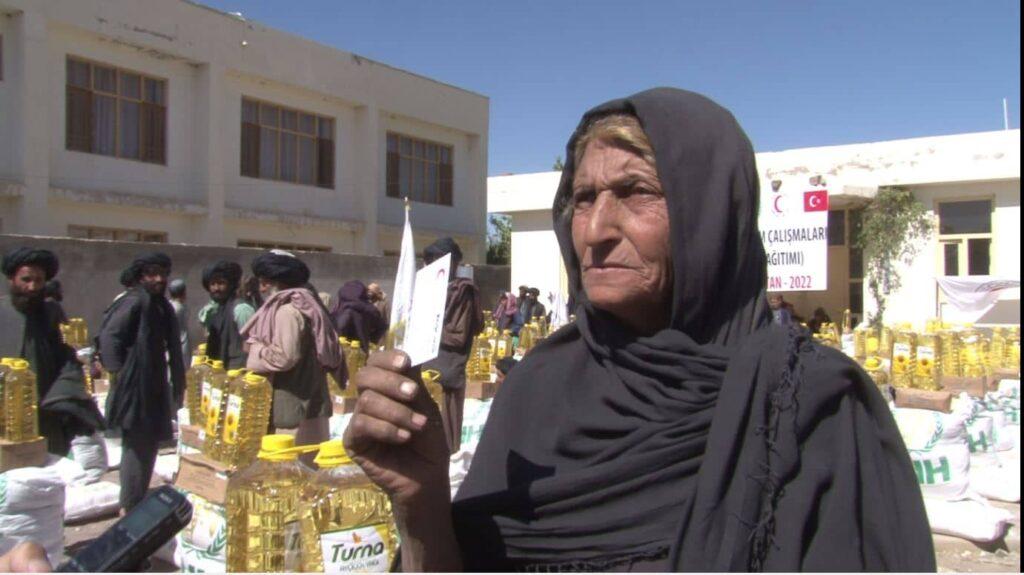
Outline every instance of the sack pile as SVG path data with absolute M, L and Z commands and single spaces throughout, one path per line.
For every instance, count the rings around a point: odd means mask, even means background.
M 0 475 L 0 553 L 5 553 L 22 541 L 32 541 L 44 547 L 52 565 L 58 564 L 63 554 L 64 542 L 64 522 L 65 484 L 59 472 L 52 466 L 14 469 Z

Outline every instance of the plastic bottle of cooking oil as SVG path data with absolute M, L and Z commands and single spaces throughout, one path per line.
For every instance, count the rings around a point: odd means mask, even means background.
M 229 485 L 225 508 L 228 526 L 226 572 L 301 572 L 301 533 L 297 510 L 300 491 L 311 478 L 311 472 L 298 461 L 298 454 L 304 449 L 294 447 L 294 437 L 288 435 L 267 435 L 262 438 L 257 461 L 234 477 Z
M 506 328 L 496 340 L 495 359 L 499 359 L 511 356 L 513 351 L 511 331 Z
M 212 459 L 219 460 L 219 450 L 227 398 L 226 389 L 229 377 L 241 375 L 241 370 L 232 370 L 230 374 L 225 373 L 223 367 L 223 361 L 213 359 L 210 363 L 212 368 L 203 385 L 204 396 L 207 391 L 207 385 L 209 391 L 203 431 L 203 453 Z
M 913 384 L 915 388 L 933 391 L 941 390 L 940 378 L 942 373 L 941 366 L 941 337 L 935 334 L 929 333 L 917 336 L 915 355 L 915 367 L 913 377 Z
M 854 358 L 863 363 L 869 355 L 873 355 L 877 354 L 877 337 L 875 343 L 875 350 L 874 354 L 867 353 L 867 345 L 869 337 L 872 335 L 873 331 L 867 324 L 862 324 L 854 329 Z
M 894 387 L 901 388 L 910 388 L 913 383 L 913 373 L 915 357 L 915 335 L 908 330 L 900 330 L 894 333 L 893 340 L 891 372 L 891 382 Z
M 547 320 L 547 316 L 539 316 L 537 319 L 538 331 L 536 339 L 539 340 L 544 338 L 548 336 L 550 327 Z
M 6 416 L 8 412 L 7 408 L 6 389 L 7 391 L 8 380 L 11 370 L 7 364 L 8 358 L 2 358 L 0 361 L 0 439 L 6 439 L 7 435 L 6 428 Z
M 856 352 L 855 345 L 855 336 L 852 321 L 852 314 L 850 309 L 845 309 L 843 313 L 842 330 L 839 340 L 841 349 L 848 357 L 855 357 Z
M 987 374 L 984 363 L 983 348 L 980 334 L 972 329 L 968 329 L 964 334 L 962 339 L 961 354 L 961 364 L 962 372 L 964 377 L 981 377 Z
M 1009 329 L 1007 334 L 1004 352 L 1002 360 L 1002 367 L 1006 369 L 1014 369 L 1019 370 L 1020 366 L 1020 328 L 1018 326 Z
M 13 442 L 20 442 L 32 440 L 39 437 L 38 408 L 38 394 L 35 375 L 29 368 L 29 364 L 26 360 L 18 358 L 3 358 L 3 363 L 5 370 L 2 375 L 3 379 L 3 422 L 4 434 L 3 439 Z
M 867 373 L 879 388 L 888 385 L 889 377 L 885 370 L 881 359 L 877 357 L 872 356 L 866 358 L 863 365 L 864 368 Z
M 944 375 L 960 377 L 962 374 L 961 362 L 960 357 L 961 339 L 959 333 L 950 329 L 943 329 L 939 334 L 941 345 L 941 358 L 943 373 Z
M 388 572 L 397 552 L 398 538 L 388 497 L 375 485 L 347 455 L 341 440 L 332 440 L 320 444 L 320 449 L 315 461 L 320 469 L 309 484 L 303 489 L 299 507 L 299 514 L 302 533 L 302 571 L 336 573 L 369 572 Z
M 1003 360 L 1006 350 L 1006 334 L 1002 327 L 994 327 L 992 333 L 989 362 L 991 370 L 1003 368 Z
M 207 356 L 207 343 L 201 343 L 197 345 L 193 355 L 198 355 Z
M 879 355 L 885 359 L 892 359 L 893 343 L 893 332 L 892 327 L 884 326 L 880 329 L 879 338 Z
M 537 332 L 537 327 L 535 323 L 532 322 L 522 327 L 520 331 L 519 342 L 520 353 L 524 354 L 530 351 L 535 344 L 535 335 Z
M 194 355 L 192 359 L 191 367 L 186 371 L 186 404 L 189 414 L 189 423 L 192 425 L 201 425 L 205 423 L 205 418 L 202 412 L 202 389 L 203 381 L 207 374 L 212 369 L 208 362 L 208 357 L 200 355 Z
M 229 382 L 227 388 L 227 397 L 223 428 L 219 450 L 219 459 L 222 463 L 239 469 L 247 467 L 254 462 L 259 451 L 261 439 L 267 429 L 270 418 L 273 391 L 270 382 L 264 377 L 254 373 L 236 373 L 242 370 L 233 370 L 229 374 Z
M 476 380 L 478 371 L 477 367 L 478 365 L 477 357 L 479 350 L 481 337 L 478 335 L 473 338 L 466 364 L 466 378 L 467 382 Z
M 365 367 L 367 360 L 367 355 L 362 349 L 360 340 L 353 340 L 349 342 L 348 348 L 346 351 L 348 356 L 352 358 L 351 365 L 348 366 L 349 374 L 350 379 L 356 372 Z

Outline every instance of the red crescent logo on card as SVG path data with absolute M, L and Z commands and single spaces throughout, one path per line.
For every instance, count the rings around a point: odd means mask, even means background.
M 772 203 L 773 207 L 773 211 L 777 214 L 782 214 L 782 209 L 780 206 L 780 202 L 783 196 L 779 195 L 780 196 L 775 196 Z
M 804 193 L 804 212 L 828 211 L 829 207 L 828 193 L 827 190 L 818 190 L 814 191 L 808 191 Z

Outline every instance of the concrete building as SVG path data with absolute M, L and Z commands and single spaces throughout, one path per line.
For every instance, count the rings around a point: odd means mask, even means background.
M 183 0 L 0 0 L 0 233 L 8 233 L 246 247 L 272 247 L 378 255 L 398 253 L 403 217 L 402 196 L 413 199 L 413 220 L 420 249 L 438 236 L 451 235 L 462 244 L 468 263 L 482 262 L 485 253 L 488 98 Z
M 930 317 L 955 315 L 935 279 L 941 276 L 986 276 L 1020 280 L 1020 130 L 1010 130 L 849 145 L 799 149 L 756 154 L 762 190 L 769 190 L 773 180 L 809 180 L 817 177 L 829 191 L 828 291 L 783 293 L 806 318 L 820 305 L 837 321 L 845 308 L 862 317 L 876 308 L 864 284 L 862 257 L 851 241 L 863 208 L 882 186 L 904 186 L 924 205 L 935 224 L 933 234 L 918 247 L 918 255 L 902 274 L 903 288 L 889 296 L 886 322 L 921 322 Z M 508 215 L 512 218 L 512 287 L 527 283 L 546 291 L 565 290 L 565 274 L 552 228 L 551 207 L 560 176 L 558 172 L 489 177 L 488 181 L 488 211 Z M 1000 302 L 983 316 L 970 319 L 985 323 L 1020 323 L 1020 289 L 1003 291 Z

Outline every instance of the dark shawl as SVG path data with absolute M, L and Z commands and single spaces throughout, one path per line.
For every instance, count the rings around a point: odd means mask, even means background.
M 172 307 L 164 296 L 153 296 L 137 286 L 131 289 L 109 308 L 99 335 L 101 361 L 106 369 L 112 373 L 113 380 L 107 401 L 106 418 L 111 428 L 149 434 L 158 441 L 172 438 L 171 422 L 177 405 L 181 403 L 184 387 L 184 371 L 176 317 Z M 166 380 L 170 364 L 171 384 Z
M 36 377 L 39 402 L 40 433 L 47 438 L 49 452 L 63 456 L 68 452 L 71 440 L 78 435 L 90 435 L 103 427 L 103 420 L 94 400 L 85 389 L 83 365 L 78 361 L 74 350 L 63 343 L 59 329 L 61 310 L 55 302 L 44 302 L 37 312 L 26 315 L 14 308 L 8 296 L 0 296 L 0 356 L 25 358 Z
M 378 342 L 384 334 L 387 328 L 379 311 L 369 300 L 367 287 L 357 279 L 344 284 L 338 291 L 330 313 L 335 328 L 339 336 L 359 341 L 364 352 L 368 351 L 369 344 Z
M 554 205 L 554 223 L 580 318 L 541 343 L 508 375 L 493 404 L 471 468 L 456 497 L 453 513 L 466 570 L 548 569 L 745 570 L 935 570 L 934 551 L 920 492 L 905 448 L 887 406 L 866 374 L 843 355 L 810 342 L 804 332 L 771 326 L 764 293 L 767 260 L 757 231 L 758 186 L 752 146 L 730 113 L 702 96 L 674 89 L 655 89 L 603 105 L 587 113 L 567 147 L 567 161 Z M 591 306 L 583 293 L 571 239 L 571 212 L 563 211 L 572 190 L 574 142 L 592 118 L 614 111 L 636 115 L 652 143 L 669 211 L 674 274 L 670 327 L 648 337 L 637 337 Z

